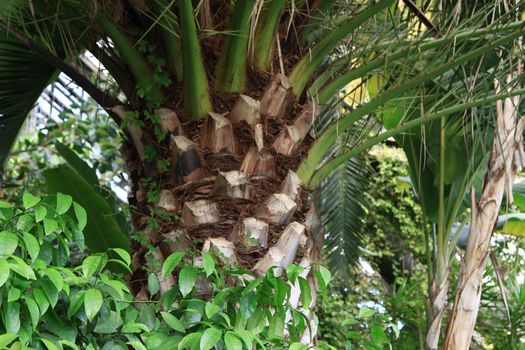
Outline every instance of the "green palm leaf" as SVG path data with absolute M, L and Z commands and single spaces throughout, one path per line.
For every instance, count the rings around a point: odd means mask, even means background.
M 364 193 L 368 186 L 370 177 L 365 165 L 363 157 L 353 158 L 337 169 L 323 181 L 316 195 L 316 205 L 325 231 L 325 250 L 329 266 L 332 272 L 339 272 L 348 277 L 350 266 L 355 263 L 361 254 L 360 249 L 362 244 L 365 209 Z
M 27 48 L 10 36 L 4 31 L 0 31 L 0 82 L 0 135 L 0 164 L 4 163 L 19 132 L 27 115 L 44 89 L 51 81 L 55 75 L 56 70 L 33 51 Z

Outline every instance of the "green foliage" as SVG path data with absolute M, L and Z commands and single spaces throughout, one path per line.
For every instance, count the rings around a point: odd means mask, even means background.
M 61 191 L 65 192 L 72 196 L 79 203 L 84 207 L 88 214 L 89 220 L 87 220 L 86 231 L 86 243 L 93 251 L 98 252 L 105 251 L 111 248 L 122 248 L 126 250 L 130 250 L 130 242 L 127 235 L 128 233 L 122 225 L 118 217 L 124 214 L 118 212 L 112 201 L 104 197 L 96 187 L 89 183 L 71 167 L 64 165 L 57 168 L 46 170 L 44 175 L 49 191 L 53 193 Z
M 118 151 L 118 146 L 122 141 L 117 126 L 92 100 L 88 99 L 80 105 L 74 105 L 60 113 L 56 119 L 48 119 L 34 134 L 30 128 L 29 133 L 21 135 L 13 150 L 13 155 L 5 164 L 2 188 L 7 191 L 22 189 L 37 194 L 45 188 L 43 170 L 66 163 L 75 163 L 74 158 L 81 158 L 83 162 L 88 163 L 88 168 L 81 172 L 87 175 L 87 180 L 91 183 L 95 183 L 94 177 L 98 175 L 98 185 L 125 188 L 125 179 L 119 176 L 124 170 L 123 160 Z M 17 202 L 22 199 L 18 196 L 24 191 L 14 191 L 13 199 Z M 57 146 L 57 142 L 68 148 Z M 80 166 L 72 164 L 76 169 Z
M 388 317 L 379 313 L 375 310 L 363 306 L 356 317 L 343 321 L 342 326 L 355 329 L 348 332 L 347 335 L 348 340 L 345 345 L 346 350 L 355 348 L 360 349 L 383 349 L 391 346 L 387 332 L 392 331 L 396 337 L 399 336 L 399 329 L 397 325 L 389 323 Z
M 87 211 L 84 234 L 87 246 L 94 252 L 104 252 L 108 249 L 118 247 L 128 250 L 130 245 L 128 237 L 130 229 L 125 208 L 109 187 L 117 188 L 123 185 L 124 179 L 117 176 L 122 170 L 122 160 L 118 155 L 119 134 L 115 125 L 107 120 L 107 115 L 96 116 L 98 110 L 89 99 L 82 106 L 73 106 L 59 115 L 59 122 L 50 119 L 35 137 L 28 136 L 21 139 L 15 149 L 17 156 L 11 158 L 6 169 L 4 189 L 21 187 L 37 193 L 47 187 L 51 193 L 66 193 L 72 196 L 79 205 L 75 205 L 73 209 Z M 24 200 L 17 195 L 23 191 L 16 191 L 13 200 L 18 203 Z M 36 215 L 46 215 L 39 211 Z M 48 227 L 53 224 L 46 221 Z
M 492 250 L 498 261 L 497 269 L 492 263 L 488 263 L 484 278 L 483 292 L 481 300 L 481 308 L 475 330 L 482 336 L 485 343 L 496 350 L 510 349 L 515 350 L 523 350 L 524 346 L 522 340 L 525 335 L 525 284 L 523 278 L 523 264 L 525 264 L 525 239 L 518 237 L 499 237 L 493 242 Z M 498 282 L 496 271 L 500 274 L 508 306 L 508 312 L 503 300 L 503 295 Z
M 364 204 L 363 225 L 361 229 L 362 242 L 361 261 L 366 261 L 367 269 L 360 264 L 348 268 L 353 273 L 346 278 L 342 275 L 337 276 L 328 291 L 327 295 L 319 300 L 319 338 L 337 349 L 345 349 L 345 339 L 348 329 L 341 327 L 342 322 L 352 315 L 358 315 L 361 306 L 366 305 L 382 311 L 376 316 L 388 317 L 388 323 L 400 325 L 400 337 L 395 337 L 391 327 L 388 339 L 394 349 L 411 349 L 418 348 L 426 327 L 424 306 L 425 275 L 421 266 L 426 263 L 424 234 L 422 228 L 422 213 L 413 192 L 401 178 L 407 175 L 407 163 L 401 151 L 395 148 L 376 147 L 368 159 L 370 169 L 370 182 L 361 197 Z M 360 331 L 361 327 L 356 324 L 352 330 L 359 333 L 360 339 L 367 334 Z
M 332 272 L 338 272 L 350 276 L 348 269 L 351 264 L 355 264 L 360 254 L 359 249 L 363 243 L 364 207 L 368 204 L 363 195 L 369 184 L 371 178 L 364 158 L 355 158 L 340 167 L 323 181 L 316 195 L 316 206 L 326 233 L 324 247 L 329 267 Z
M 4 348 L 13 343 L 10 349 L 42 349 L 42 345 L 49 349 L 76 348 L 83 343 L 77 339 L 89 339 L 102 332 L 104 322 L 123 308 L 118 303 L 131 300 L 127 286 L 106 271 L 105 267 L 107 263 L 113 261 L 104 253 L 89 256 L 78 266 L 71 266 L 73 252 L 82 250 L 84 245 L 83 230 L 86 222 L 85 211 L 68 195 L 59 193 L 55 196 L 38 197 L 24 192 L 22 210 L 4 201 L 0 201 L 0 232 L 2 243 L 0 262 L 0 303 L 2 307 L 0 313 L 0 333 L 4 334 L 0 341 Z M 118 250 L 119 262 L 125 265 L 130 262 L 129 255 L 123 251 Z
M 86 221 L 86 213 L 72 197 L 61 193 L 54 196 L 38 197 L 25 192 L 23 196 L 24 209 L 19 209 L 7 202 L 0 200 L 0 234 L 2 241 L 0 256 L 0 296 L 3 306 L 0 311 L 0 341 L 12 349 L 61 349 L 70 347 L 76 349 L 126 349 L 128 345 L 136 349 L 162 349 L 167 348 L 188 349 L 307 349 L 299 341 L 302 334 L 310 325 L 308 318 L 304 313 L 312 302 L 307 281 L 298 275 L 304 271 L 302 267 L 291 265 L 286 270 L 289 279 L 295 281 L 300 290 L 300 308 L 295 308 L 290 305 L 291 287 L 283 278 L 275 277 L 273 268 L 265 277 L 255 277 L 247 270 L 229 270 L 221 268 L 210 253 L 192 255 L 188 252 L 173 253 L 159 269 L 162 273 L 151 273 L 148 278 L 149 301 L 134 300 L 123 280 L 108 270 L 108 264 L 117 263 L 128 268 L 132 258 L 122 249 L 93 254 L 76 263 L 71 252 L 83 249 L 82 231 Z M 331 280 L 330 272 L 321 266 L 312 266 L 319 284 L 326 286 Z M 167 276 L 176 272 L 178 278 L 174 286 L 159 297 L 160 283 L 164 283 Z M 206 290 L 211 290 L 211 296 L 203 299 L 199 297 Z M 194 265 L 193 261 L 201 258 L 203 263 Z M 40 208 L 45 208 L 44 216 Z
M 364 196 L 363 202 L 366 203 L 365 225 L 363 229 L 364 245 L 371 253 L 367 258 L 372 264 L 375 269 L 380 270 L 381 261 L 386 261 L 393 267 L 395 275 L 402 275 L 401 259 L 406 256 L 414 258 L 418 261 L 425 261 L 425 245 L 423 217 L 422 211 L 412 190 L 406 186 L 402 179 L 408 175 L 406 160 L 400 150 L 384 147 L 377 147 L 369 159 L 372 168 L 374 169 L 371 182 Z

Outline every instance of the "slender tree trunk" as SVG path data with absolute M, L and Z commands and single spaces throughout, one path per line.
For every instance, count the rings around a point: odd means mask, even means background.
M 474 190 L 471 194 L 472 206 L 472 221 L 465 255 L 462 260 L 461 270 L 457 286 L 455 299 L 448 323 L 444 340 L 443 349 L 452 350 L 465 350 L 469 348 L 480 304 L 483 273 L 489 250 L 490 242 L 497 219 L 504 191 L 506 191 L 509 204 L 512 203 L 512 189 L 513 181 L 517 171 L 516 154 L 519 150 L 521 157 L 523 154 L 522 137 L 524 122 L 518 117 L 519 96 L 508 98 L 502 102 L 498 101 L 496 106 L 497 116 L 495 135 L 492 152 L 480 199 L 476 204 Z
M 308 133 L 319 109 L 309 103 L 302 105 L 293 97 L 287 77 L 278 73 L 259 91 L 253 91 L 250 96 L 242 95 L 228 104 L 231 109 L 225 111 L 224 106 L 217 106 L 218 113 L 210 113 L 205 120 L 181 120 L 173 109 L 161 108 L 155 112 L 161 119 L 162 131 L 167 134 L 166 139 L 157 144 L 145 128 L 128 127 L 129 142 L 122 151 L 132 175 L 134 196 L 129 200 L 133 207 L 133 222 L 136 230 L 145 234 L 147 244 L 134 244 L 134 268 L 133 281 L 145 281 L 144 267 L 154 261 L 159 277 L 161 264 L 171 253 L 189 248 L 195 250 L 211 251 L 226 265 L 237 265 L 262 276 L 273 266 L 278 277 L 287 265 L 294 263 L 305 267 L 302 277 L 310 281 L 312 296 L 310 305 L 300 305 L 300 285 L 291 285 L 291 306 L 303 309 L 310 321 L 310 329 L 302 337 L 303 343 L 311 343 L 315 337 L 317 327 L 312 310 L 315 304 L 316 288 L 311 263 L 319 258 L 322 236 L 318 219 L 310 200 L 310 191 L 301 182 L 295 172 L 312 140 Z M 157 165 L 163 160 L 171 161 L 171 168 L 160 168 L 147 159 L 146 150 L 153 147 L 158 154 Z M 143 282 L 136 282 L 133 289 L 138 298 L 148 298 L 147 289 Z M 173 276 L 161 281 L 161 293 L 169 290 L 175 283 Z M 124 110 L 120 106 L 112 110 L 123 120 L 127 118 Z M 160 178 L 160 188 L 153 188 L 150 184 Z M 204 286 L 199 294 L 205 298 L 208 292 Z
M 429 298 L 430 304 L 427 311 L 428 323 L 426 342 L 426 349 L 430 350 L 434 350 L 438 349 L 442 321 L 446 310 L 447 298 L 450 286 L 448 279 L 449 270 L 448 269 L 442 274 L 441 278 L 434 277 L 432 284 Z

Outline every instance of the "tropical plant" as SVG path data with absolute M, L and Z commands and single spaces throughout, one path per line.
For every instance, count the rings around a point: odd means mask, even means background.
M 441 322 L 445 314 L 447 296 L 450 284 L 450 263 L 459 236 L 454 236 L 452 228 L 459 221 L 467 221 L 463 213 L 471 201 L 467 193 L 472 187 L 481 192 L 483 181 L 483 175 L 486 179 L 492 172 L 485 174 L 489 160 L 491 147 L 502 141 L 501 137 L 493 138 L 493 134 L 500 136 L 501 131 L 496 132 L 496 108 L 489 105 L 482 108 L 474 108 L 468 112 L 453 113 L 446 119 L 428 123 L 422 127 L 412 129 L 406 134 L 397 136 L 396 140 L 403 148 L 409 161 L 412 183 L 424 213 L 426 222 L 432 224 L 433 230 L 426 233 L 428 269 L 428 291 L 430 306 L 427 310 L 429 329 L 427 335 L 427 348 L 437 349 L 440 335 Z M 437 100 L 445 101 L 454 96 L 482 93 L 498 92 L 499 88 L 494 88 L 494 81 L 502 81 L 503 89 L 510 91 L 519 87 L 521 74 L 513 74 L 511 79 L 507 79 L 508 75 L 516 70 L 513 59 L 520 60 L 521 54 L 511 50 L 503 50 L 498 53 L 501 57 L 513 57 L 508 61 L 503 59 L 496 67 L 491 63 L 497 56 L 473 60 L 469 70 L 476 71 L 476 77 L 465 71 L 455 70 L 419 87 L 420 96 L 407 96 L 398 100 L 398 104 L 385 109 L 382 118 L 385 127 L 390 128 L 403 120 L 417 119 L 432 110 Z M 441 7 L 450 11 L 456 8 L 455 20 L 443 22 L 443 18 L 436 17 L 437 31 L 445 22 L 447 27 L 461 26 L 467 23 L 491 23 L 499 18 L 513 19 L 522 10 L 520 3 L 508 7 L 499 2 L 460 3 L 443 1 Z M 509 110 L 517 111 L 520 103 L 513 103 Z M 465 321 L 457 324 L 466 325 Z M 497 217 L 498 208 L 494 212 Z
M 118 190 L 121 198 L 126 196 L 127 183 L 124 165 L 118 151 L 118 145 L 121 141 L 119 129 L 107 115 L 91 99 L 87 98 L 78 105 L 73 105 L 59 113 L 55 118 L 48 118 L 39 122 L 37 133 L 33 134 L 24 130 L 14 146 L 9 159 L 4 165 L 0 198 L 4 199 L 8 198 L 11 203 L 22 203 L 22 194 L 27 191 L 37 195 L 42 195 L 52 190 L 46 187 L 45 175 L 50 169 L 67 164 L 71 167 L 84 168 L 87 180 L 107 198 L 113 197 L 119 211 L 126 211 L 123 203 L 112 194 L 112 190 Z
M 351 315 L 359 315 L 359 306 L 365 305 L 376 308 L 389 317 L 389 321 L 400 325 L 399 337 L 393 337 L 393 333 L 389 332 L 389 340 L 393 349 L 424 349 L 426 323 L 424 303 L 427 294 L 421 293 L 426 283 L 425 269 L 426 265 L 425 243 L 421 209 L 415 195 L 406 179 L 408 172 L 408 164 L 401 149 L 389 146 L 375 147 L 361 164 L 369 166 L 370 181 L 362 196 L 364 204 L 364 225 L 360 228 L 363 238 L 360 254 L 360 263 L 349 267 L 350 275 L 337 274 L 331 283 L 327 297 L 320 297 L 317 314 L 319 321 L 319 339 L 339 349 L 345 349 L 345 338 L 348 331 L 347 327 L 340 327 L 341 323 Z
M 121 248 L 110 249 L 107 253 L 92 254 L 82 260 L 70 254 L 73 248 L 84 250 L 83 230 L 86 226 L 87 212 L 69 196 L 62 194 L 41 198 L 24 192 L 22 209 L 0 200 L 0 236 L 2 243 L 0 254 L 0 347 L 12 349 L 129 349 L 210 349 L 216 346 L 228 349 L 287 349 L 306 350 L 306 345 L 300 343 L 302 333 L 310 327 L 305 311 L 312 302 L 312 295 L 305 277 L 309 272 L 293 263 L 285 268 L 290 285 L 274 276 L 272 269 L 264 277 L 254 277 L 250 270 L 221 270 L 213 253 L 178 252 L 169 256 L 161 267 L 161 274 L 149 273 L 147 280 L 149 300 L 135 300 L 121 276 L 111 273 L 107 267 L 111 262 L 130 270 L 131 256 Z M 175 288 L 158 298 L 162 279 L 176 270 L 180 273 Z M 315 274 L 318 282 L 324 289 L 330 280 L 330 272 L 321 266 Z M 150 260 L 146 269 L 153 272 L 158 261 Z M 243 282 L 231 287 L 231 281 Z M 209 298 L 202 299 L 209 292 Z
M 132 219 L 137 238 L 132 247 L 133 264 L 132 291 L 135 297 L 149 294 L 145 284 L 144 257 L 149 251 L 161 262 L 175 252 L 189 248 L 220 252 L 224 265 L 238 265 L 264 276 L 274 266 L 277 273 L 294 261 L 305 268 L 319 258 L 323 238 L 308 194 L 345 161 L 378 143 L 424 123 L 490 103 L 508 96 L 523 93 L 520 89 L 501 94 L 473 89 L 475 79 L 466 95 L 455 78 L 458 71 L 475 78 L 475 72 L 467 68 L 471 61 L 510 46 L 525 30 L 525 23 L 504 18 L 487 24 L 478 18 L 443 32 L 437 37 L 430 21 L 416 6 L 399 7 L 397 0 L 362 1 L 225 1 L 158 0 L 151 2 L 129 1 L 11 1 L 0 4 L 0 78 L 5 83 L 0 89 L 0 113 L 2 120 L 2 160 L 6 157 L 10 144 L 37 96 L 59 69 L 92 96 L 125 132 L 128 137 L 121 150 L 131 177 Z M 355 128 L 379 113 L 394 99 L 416 94 L 424 84 L 440 85 L 442 78 L 459 86 L 447 99 L 435 99 L 426 111 L 376 136 L 363 132 L 355 136 Z M 357 79 L 370 93 L 370 101 L 354 107 L 348 114 L 331 118 L 338 91 Z M 79 70 L 78 57 L 87 49 L 107 68 L 117 85 L 107 91 Z M 175 283 L 171 275 L 162 280 L 160 294 L 166 294 Z M 319 134 L 312 136 L 310 128 L 316 119 L 323 122 Z M 416 31 L 419 22 L 433 29 L 429 31 Z M 489 61 L 488 66 L 497 67 L 497 62 Z M 316 317 L 308 314 L 313 326 Z
M 59 193 L 55 196 L 37 197 L 25 191 L 22 197 L 23 208 L 19 208 L 5 201 L 0 201 L 0 228 L 2 239 L 2 247 L 0 263 L 1 277 L 0 281 L 2 310 L 0 324 L 1 342 L 3 349 L 13 342 L 11 349 L 29 349 L 34 348 L 60 349 L 64 346 L 75 349 L 84 348 L 78 339 L 85 337 L 86 341 L 94 334 L 104 333 L 103 327 L 119 326 L 114 317 L 132 299 L 125 284 L 107 272 L 104 268 L 108 262 L 128 266 L 130 259 L 129 254 L 124 250 L 116 248 L 111 251 L 118 257 L 110 260 L 107 254 L 103 253 L 92 255 L 82 261 L 78 260 L 78 254 L 72 257 L 71 251 L 83 251 L 85 245 L 83 232 L 87 222 L 87 212 L 68 195 Z M 91 329 L 96 323 L 95 332 Z
M 488 264 L 484 278 L 487 282 L 485 283 L 481 301 L 481 310 L 475 330 L 485 337 L 487 344 L 492 345 L 494 349 L 523 349 L 523 338 L 525 334 L 525 292 L 522 269 L 524 246 L 523 237 L 499 237 L 493 241 L 492 253 L 494 258 L 497 257 L 497 265 Z

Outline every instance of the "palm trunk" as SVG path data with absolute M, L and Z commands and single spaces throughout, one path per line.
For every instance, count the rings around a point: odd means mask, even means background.
M 448 291 L 449 293 L 450 283 L 448 277 L 448 269 L 443 276 L 439 280 L 436 276 L 432 282 L 429 299 L 430 305 L 427 305 L 427 321 L 428 323 L 426 341 L 426 350 L 434 350 L 438 349 L 442 321 L 446 310 Z
M 284 267 L 293 263 L 306 267 L 302 277 L 310 282 L 312 294 L 312 305 L 302 305 L 311 321 L 311 332 L 303 335 L 303 342 L 310 344 L 315 336 L 316 325 L 311 310 L 314 305 L 316 289 L 314 279 L 310 271 L 312 262 L 318 258 L 320 244 L 314 240 L 320 226 L 310 200 L 310 193 L 294 172 L 312 141 L 308 134 L 318 109 L 310 104 L 301 105 L 292 96 L 290 85 L 284 75 L 278 74 L 271 79 L 263 90 L 253 92 L 251 96 L 260 96 L 260 100 L 244 95 L 238 97 L 230 111 L 223 111 L 217 106 L 222 113 L 210 113 L 205 120 L 181 121 L 173 110 L 165 108 L 155 111 L 161 118 L 162 129 L 169 136 L 156 145 L 143 129 L 140 133 L 133 127 L 128 127 L 131 142 L 122 150 L 129 169 L 133 169 L 132 174 L 134 196 L 130 202 L 135 208 L 133 219 L 135 229 L 146 233 L 148 241 L 155 249 L 152 260 L 161 261 L 174 252 L 186 249 L 213 251 L 225 265 L 237 265 L 261 276 L 274 266 L 276 275 L 280 275 Z M 145 145 L 154 146 L 161 160 L 171 160 L 171 169 L 160 170 L 161 185 L 157 197 L 152 203 L 147 174 L 156 172 L 146 171 Z M 136 242 L 133 255 L 135 271 L 132 280 L 144 280 L 145 249 Z M 159 208 L 181 220 L 170 220 L 165 216 L 157 216 L 158 228 L 148 226 L 148 217 Z M 299 285 L 292 287 L 291 306 L 299 306 Z M 140 297 L 147 296 L 147 287 L 136 282 L 132 289 Z M 173 277 L 161 281 L 161 292 L 169 290 L 174 283 Z M 115 112 L 125 119 L 125 113 L 117 108 Z
M 465 255 L 462 261 L 461 270 L 457 286 L 455 299 L 448 323 L 443 348 L 449 350 L 465 350 L 469 348 L 480 304 L 483 273 L 489 250 L 490 242 L 497 219 L 504 191 L 507 192 L 508 204 L 512 203 L 512 186 L 517 170 L 515 154 L 520 151 L 523 156 L 522 135 L 525 124 L 518 116 L 519 97 L 510 97 L 501 102 L 496 102 L 497 117 L 496 130 L 491 157 L 485 179 L 481 197 L 476 204 L 474 193 L 472 191 L 472 221 Z

